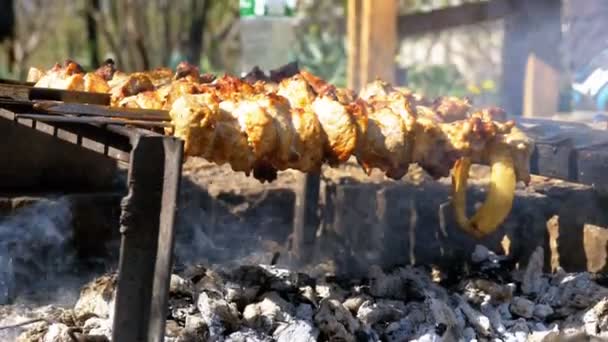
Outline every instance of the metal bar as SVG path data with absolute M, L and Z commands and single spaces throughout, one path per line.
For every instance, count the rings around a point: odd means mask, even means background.
M 119 108 L 87 104 L 73 103 L 47 102 L 49 101 L 40 102 L 38 101 L 32 106 L 36 109 L 42 110 L 49 113 L 93 116 L 114 117 L 143 120 L 164 121 L 169 121 L 170 117 L 168 111 L 161 110 L 126 108 Z
M 103 124 L 126 125 L 134 125 L 148 127 L 167 127 L 172 125 L 167 122 L 157 122 L 141 120 L 134 120 L 117 118 L 103 117 L 77 117 L 69 116 L 71 117 L 57 115 L 53 114 L 49 115 L 45 114 L 14 114 L 19 118 L 24 118 L 38 120 L 46 122 L 54 122 L 75 123 L 92 124 L 90 123 Z
M 164 340 L 165 328 L 168 306 L 168 300 L 171 272 L 173 264 L 173 255 L 175 235 L 175 231 L 174 227 L 176 216 L 181 177 L 183 153 L 184 144 L 182 140 L 171 138 L 165 138 L 163 141 L 165 158 L 162 200 L 160 215 L 160 227 L 157 256 L 156 260 L 151 309 L 151 318 L 148 330 L 148 337 L 150 341 L 159 342 Z
M 9 98 L 22 101 L 39 100 L 47 100 L 60 101 L 74 103 L 85 103 L 101 105 L 109 105 L 111 97 L 110 94 L 78 91 L 72 91 L 48 88 L 39 88 L 30 86 L 0 83 L 0 97 Z
M 303 175 L 297 189 L 296 196 L 294 218 L 293 245 L 293 254 L 296 259 L 295 261 L 302 264 L 308 262 L 311 257 L 315 242 L 316 231 L 319 224 L 319 217 L 317 212 L 319 199 L 320 183 L 320 172 L 318 173 L 311 173 Z
M 128 181 L 128 193 L 121 203 L 120 231 L 122 235 L 121 242 L 116 297 L 115 301 L 112 340 L 116 342 L 143 342 L 156 341 L 149 333 L 153 292 L 154 275 L 156 267 L 155 262 L 157 255 L 160 227 L 160 216 L 152 213 L 160 213 L 164 185 L 165 157 L 163 138 L 142 136 L 133 136 Z
M 18 85 L 27 86 L 34 86 L 35 84 L 35 82 L 27 82 L 15 80 L 0 78 L 0 84 Z

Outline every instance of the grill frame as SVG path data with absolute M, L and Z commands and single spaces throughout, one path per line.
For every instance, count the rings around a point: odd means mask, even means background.
M 151 130 L 134 127 L 123 121 L 116 124 L 109 124 L 86 122 L 86 116 L 77 122 L 58 122 L 52 117 L 67 118 L 60 113 L 50 113 L 36 105 L 37 101 L 54 101 L 58 104 L 73 104 L 77 114 L 79 105 L 84 109 L 91 105 L 107 106 L 110 100 L 108 95 L 35 88 L 27 83 L 0 80 L 0 120 L 10 120 L 15 125 L 23 125 L 58 138 L 60 130 L 76 134 L 76 141 L 68 141 L 82 147 L 91 149 L 128 166 L 127 194 L 121 201 L 120 229 L 121 239 L 116 296 L 114 306 L 113 341 L 162 341 L 164 336 L 175 236 L 175 223 L 183 160 L 183 141 Z M 103 145 L 103 150 L 96 150 L 85 144 L 85 138 Z M 50 115 L 26 118 L 21 118 L 19 114 L 38 114 L 42 112 Z M 122 113 L 126 115 L 134 111 L 106 110 L 117 117 Z M 52 129 L 41 129 L 40 121 Z

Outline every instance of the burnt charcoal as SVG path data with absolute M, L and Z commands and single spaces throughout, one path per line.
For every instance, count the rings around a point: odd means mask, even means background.
M 91 282 L 83 287 L 81 291 L 80 296 L 74 308 L 76 316 L 80 319 L 85 319 L 92 316 L 103 318 L 107 318 L 111 317 L 113 308 L 116 284 L 116 275 L 105 275 L 95 279 Z
M 511 312 L 517 316 L 525 318 L 532 318 L 534 311 L 534 302 L 525 298 L 519 297 L 514 297 L 510 307 Z
M 324 336 L 330 340 L 355 341 L 354 333 L 359 330 L 360 324 L 346 308 L 337 299 L 327 298 L 321 301 L 319 309 L 315 315 L 314 320 L 317 326 Z
M 196 315 L 188 315 L 185 320 L 185 326 L 177 340 L 177 342 L 205 342 L 209 340 L 209 329 L 203 318 Z
M 252 83 L 256 83 L 254 82 L 261 81 L 267 82 L 271 79 L 257 66 L 254 66 L 251 71 L 248 72 L 242 79 L 247 82 Z
M 244 327 L 238 331 L 232 333 L 226 337 L 225 342 L 271 342 L 273 341 L 271 337 L 259 332 L 249 328 Z
M 292 304 L 286 301 L 277 292 L 271 292 L 264 294 L 260 302 L 248 305 L 243 312 L 243 318 L 244 322 L 248 327 L 268 333 L 272 333 L 278 326 L 280 322 L 287 322 L 293 320 L 295 313 L 295 309 Z
M 191 298 L 193 298 L 195 293 L 194 287 L 194 283 L 192 281 L 183 278 L 175 274 L 172 274 L 170 280 L 170 294 L 177 297 L 180 296 Z
M 300 72 L 298 63 L 294 61 L 294 62 L 289 63 L 277 69 L 271 70 L 270 71 L 270 80 L 277 83 L 286 78 L 292 77 Z
M 382 300 L 372 301 L 370 300 L 363 303 L 362 304 L 357 311 L 357 317 L 364 325 L 371 326 L 380 323 L 385 323 L 398 320 L 406 314 L 404 303 L 400 301 Z
M 82 328 L 82 332 L 89 335 L 105 336 L 109 340 L 111 339 L 112 331 L 112 325 L 111 327 L 112 322 L 108 319 L 103 319 L 94 317 L 87 320 Z
M 278 342 L 314 342 L 318 340 L 319 332 L 312 322 L 304 320 L 297 320 L 291 323 L 280 324 L 274 332 L 273 335 L 274 340 Z
M 238 312 L 235 304 L 227 302 L 222 296 L 222 295 L 216 292 L 208 291 L 210 292 L 203 292 L 198 296 L 197 307 L 205 323 L 209 327 L 210 335 L 213 336 L 220 336 L 228 331 L 234 331 L 238 329 L 240 322 Z
M 472 255 L 471 272 L 462 274 L 458 284 L 447 288 L 438 283 L 443 278 L 431 267 L 400 267 L 385 271 L 372 265 L 366 278 L 348 279 L 326 275 L 323 267 L 318 279 L 286 268 L 264 265 L 230 267 L 226 265 L 181 267 L 170 279 L 169 306 L 165 335 L 167 341 L 191 342 L 214 341 L 282 341 L 286 342 L 349 341 L 522 341 L 601 340 L 608 337 L 608 289 L 597 283 L 598 277 L 589 273 L 568 273 L 558 268 L 554 274 L 543 273 L 543 251 L 539 247 L 521 270 L 502 264 L 503 257 L 479 246 Z M 50 322 L 39 322 L 23 328 L 17 341 L 62 341 L 69 330 L 110 339 L 112 332 L 112 310 L 116 275 L 108 274 L 94 279 L 83 287 L 74 310 L 50 307 L 4 320 L 4 308 L 0 305 L 0 325 L 23 321 L 22 317 L 41 317 Z M 0 329 L 0 340 L 7 340 Z

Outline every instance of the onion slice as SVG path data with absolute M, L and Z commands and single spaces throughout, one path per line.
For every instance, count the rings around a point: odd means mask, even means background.
M 471 161 L 469 157 L 462 157 L 454 165 L 452 178 L 453 202 L 454 213 L 456 221 L 463 230 L 477 238 L 482 238 L 494 232 L 503 222 L 511 211 L 516 185 L 516 176 L 511 154 L 507 147 L 499 144 L 494 144 L 487 150 L 491 167 L 490 187 L 485 201 L 471 219 L 467 218 L 466 211 L 466 191 Z

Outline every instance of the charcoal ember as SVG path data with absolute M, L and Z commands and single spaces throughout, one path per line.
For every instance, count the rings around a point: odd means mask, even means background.
M 254 301 L 258 295 L 262 287 L 261 285 L 253 286 L 243 286 L 239 284 L 232 282 L 226 282 L 225 289 L 225 297 L 227 301 L 236 303 L 237 307 L 241 310 L 246 306 Z
M 436 333 L 434 329 L 430 328 L 429 327 L 429 331 L 424 333 L 419 337 L 411 340 L 413 342 L 430 342 L 453 341 L 450 339 L 445 339 L 440 335 Z
M 185 320 L 185 326 L 181 331 L 179 336 L 177 337 L 176 342 L 205 342 L 209 340 L 209 331 L 208 327 L 203 318 L 197 315 L 188 315 Z
M 537 298 L 537 302 L 541 304 L 552 305 L 558 305 L 559 301 L 559 294 L 560 290 L 558 286 L 550 286 Z
M 175 320 L 167 320 L 165 326 L 165 336 L 169 338 L 177 338 L 182 335 L 183 329 Z
M 374 330 L 370 328 L 365 328 L 359 330 L 355 332 L 355 335 L 356 341 L 369 342 L 374 342 L 379 341 L 381 340 L 379 334 Z
M 542 292 L 548 285 L 548 280 L 543 277 L 544 257 L 544 249 L 539 246 L 534 252 L 531 256 L 526 267 L 524 271 L 521 287 L 523 293 L 527 295 L 536 295 Z
M 194 285 L 201 279 L 206 276 L 207 268 L 208 267 L 198 264 L 189 265 L 183 266 L 183 268 L 179 270 L 179 276 L 185 279 L 190 280 Z M 178 268 L 177 264 L 175 267 Z
M 471 261 L 476 264 L 485 264 L 490 267 L 493 267 L 499 264 L 499 263 L 503 257 L 497 255 L 486 247 L 482 245 L 476 245 L 471 255 Z
M 244 327 L 239 330 L 232 333 L 227 336 L 224 341 L 227 342 L 272 342 L 273 340 L 271 337 L 247 327 Z
M 105 319 L 97 317 L 92 317 L 87 320 L 84 324 L 82 328 L 82 333 L 90 335 L 101 335 L 111 339 L 112 335 L 112 323 L 109 319 Z
M 504 334 L 505 340 L 516 342 L 526 342 L 530 333 L 530 330 L 525 319 L 521 318 L 512 322 L 514 323 L 510 326 L 508 331 Z
M 113 311 L 115 291 L 117 278 L 113 273 L 112 275 L 104 275 L 97 278 L 87 284 L 81 289 L 80 296 L 74 307 L 75 316 L 80 320 L 85 320 L 92 316 L 103 318 L 108 318 L 113 317 Z
M 343 306 L 345 307 L 354 314 L 356 314 L 359 309 L 364 302 L 371 300 L 370 296 L 364 294 L 360 294 L 352 297 L 350 297 L 343 302 Z
M 600 335 L 603 337 L 608 337 L 608 298 L 604 298 L 601 300 L 591 308 L 585 311 L 582 316 L 582 321 L 584 325 L 586 333 L 592 336 L 596 336 Z
M 485 261 L 489 259 L 491 254 L 491 251 L 486 247 L 482 245 L 476 245 L 471 255 L 471 261 L 474 263 L 480 263 Z
M 41 340 L 41 342 L 73 342 L 72 338 L 68 334 L 69 327 L 67 325 L 59 323 L 55 323 L 50 325 Z
M 254 83 L 258 81 L 263 81 L 267 82 L 271 79 L 257 66 L 254 66 L 244 77 L 243 75 L 243 80 L 250 83 Z
M 528 337 L 528 342 L 561 342 L 560 335 L 559 327 L 556 324 L 552 329 L 533 331 Z
M 191 298 L 194 298 L 195 295 L 194 284 L 191 280 L 183 278 L 175 274 L 172 274 L 170 280 L 170 295 L 175 296 L 183 296 Z
M 318 303 L 315 291 L 311 286 L 303 286 L 305 287 L 300 287 L 299 292 L 300 295 L 303 300 L 308 302 L 316 307 L 318 306 Z
M 546 319 L 547 317 L 552 315 L 554 312 L 553 308 L 551 308 L 551 306 L 544 304 L 536 304 L 534 308 L 533 315 L 536 318 L 542 321 Z
M 513 288 L 506 285 L 501 285 L 489 280 L 483 279 L 472 279 L 464 281 L 463 289 L 464 295 L 468 302 L 478 305 L 485 301 L 488 295 L 493 303 L 501 303 L 509 301 L 513 295 Z
M 549 304 L 556 309 L 559 314 L 566 316 L 573 314 L 578 310 L 585 309 L 593 305 L 608 296 L 608 289 L 601 286 L 594 282 L 590 274 L 584 271 L 583 273 L 571 274 L 564 277 L 559 283 L 556 295 Z
M 497 310 L 501 317 L 503 321 L 506 320 L 512 320 L 512 315 L 510 309 L 510 303 L 503 303 L 497 306 Z
M 236 302 L 239 308 L 243 308 L 254 301 L 258 295 L 270 289 L 273 276 L 272 270 L 278 275 L 281 273 L 282 269 L 267 268 L 257 265 L 244 265 L 235 268 L 224 275 L 225 281 L 226 299 L 232 302 Z M 275 281 L 275 287 L 280 288 L 281 280 Z
M 510 311 L 514 314 L 520 317 L 528 318 L 528 319 L 533 317 L 535 306 L 533 302 L 525 298 L 516 296 L 513 299 L 510 305 Z
M 406 300 L 423 300 L 426 296 L 427 292 L 433 292 L 437 296 L 441 298 L 447 298 L 447 294 L 445 290 L 433 282 L 429 275 L 420 270 L 409 267 L 405 268 L 400 268 L 389 274 L 385 274 L 377 265 L 370 268 L 370 293 L 375 297 L 380 297 L 389 299 Z
M 297 62 L 291 62 L 289 63 L 284 65 L 279 68 L 272 70 L 270 70 L 270 80 L 277 83 L 286 78 L 288 78 L 299 73 L 299 66 Z
M 171 318 L 179 322 L 185 322 L 187 316 L 191 315 L 197 312 L 197 308 L 192 298 L 186 297 L 170 297 L 168 301 L 168 310 Z
M 42 341 L 49 328 L 49 324 L 43 321 L 30 325 L 29 329 L 19 334 L 15 340 L 15 342 L 25 342 Z
M 288 302 L 275 292 L 268 292 L 262 296 L 262 301 L 247 305 L 243 312 L 243 318 L 244 322 L 248 327 L 270 333 L 276 329 L 279 323 L 293 320 L 295 313 L 295 309 L 292 304 Z
M 481 313 L 487 317 L 490 321 L 493 330 L 499 334 L 504 334 L 507 330 L 503 322 L 503 320 L 499 311 L 495 306 L 490 303 L 490 301 L 485 301 L 480 305 L 480 309 Z
M 348 309 L 343 306 L 339 300 L 331 298 L 328 298 L 321 300 L 319 308 L 313 319 L 320 331 L 327 339 L 337 341 L 355 341 L 355 333 L 360 327 L 359 323 L 353 316 Z
M 224 294 L 225 288 L 225 284 L 224 277 L 220 274 L 212 270 L 206 270 L 204 276 L 200 277 L 197 282 L 194 283 L 194 289 L 197 294 L 202 292 L 209 291 Z
M 463 313 L 466 318 L 467 322 L 474 328 L 476 332 L 482 336 L 487 337 L 491 336 L 492 330 L 489 318 L 480 312 L 475 309 L 464 299 L 458 295 L 455 295 L 458 302 L 458 309 Z
M 405 309 L 406 313 L 405 317 L 397 321 L 390 323 L 383 331 L 379 331 L 383 340 L 390 341 L 407 341 L 415 339 L 419 334 L 420 329 L 425 326 L 430 315 L 424 304 L 417 302 L 411 302 L 407 304 Z
M 215 337 L 218 338 L 226 331 L 233 331 L 237 329 L 240 323 L 237 309 L 235 303 L 228 303 L 219 293 L 212 291 L 207 291 L 200 294 L 197 301 L 197 307 L 205 323 L 208 327 L 213 341 Z
M 281 324 L 277 327 L 273 334 L 273 339 L 278 342 L 314 342 L 318 340 L 319 330 L 314 326 L 312 322 L 305 320 L 299 319 L 289 323 Z
M 477 341 L 477 336 L 475 331 L 476 330 L 471 327 L 468 327 L 464 329 L 463 333 L 463 337 L 464 341 Z
M 242 265 L 231 270 L 223 275 L 226 280 L 237 283 L 244 286 L 256 286 L 263 285 L 267 284 L 272 276 L 268 270 L 258 265 Z
M 298 272 L 294 272 L 271 265 L 262 265 L 260 266 L 270 274 L 269 284 L 269 289 L 273 291 L 284 292 L 296 292 L 300 287 L 307 286 L 311 286 L 315 285 L 315 281 L 306 274 Z
M 405 316 L 405 306 L 402 301 L 386 300 L 379 299 L 381 300 L 369 300 L 363 303 L 359 308 L 357 312 L 357 317 L 364 325 L 371 326 L 377 323 L 384 323 L 398 320 L 404 316 Z
M 460 328 L 457 316 L 453 309 L 445 302 L 440 299 L 430 297 L 426 302 L 433 316 L 435 325 L 435 333 L 447 341 L 451 339 L 454 340 L 460 335 Z
M 295 314 L 295 317 L 298 319 L 312 322 L 313 321 L 314 311 L 312 306 L 308 304 L 302 303 L 297 306 Z
M 11 325 L 38 319 L 42 320 L 21 327 L 21 329 L 8 329 L 9 334 L 4 334 L 5 331 L 0 330 L 0 340 L 16 340 L 20 342 L 42 341 L 43 338 L 51 324 L 60 324 L 68 326 L 72 326 L 76 324 L 73 310 L 59 307 L 52 305 L 47 305 L 36 308 L 30 308 L 19 305 L 15 306 L 0 306 L 0 316 L 2 325 Z M 13 311 L 12 315 L 6 311 Z
M 341 301 L 348 295 L 348 291 L 341 288 L 338 284 L 332 283 L 320 283 L 315 285 L 315 291 L 318 297 L 322 300 L 327 299 L 335 299 Z

